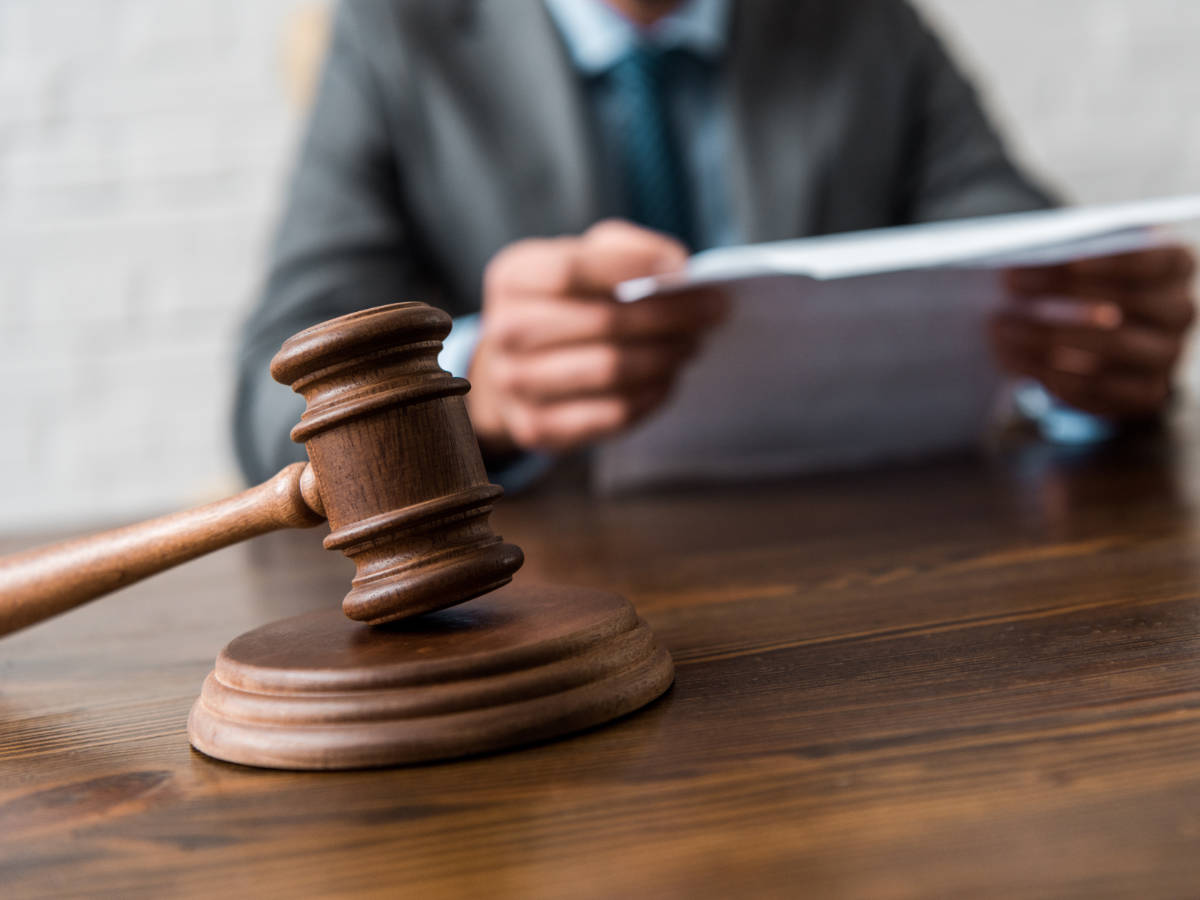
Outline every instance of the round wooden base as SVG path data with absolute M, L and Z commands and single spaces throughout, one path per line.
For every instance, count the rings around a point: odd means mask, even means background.
M 235 763 L 284 769 L 340 769 L 404 764 L 495 751 L 588 728 L 634 711 L 662 694 L 673 681 L 672 659 L 626 600 L 614 594 L 578 588 L 507 586 L 469 603 L 389 625 L 371 626 L 350 620 L 337 608 L 270 623 L 236 638 L 220 653 L 190 714 L 188 732 L 193 747 L 211 756 Z

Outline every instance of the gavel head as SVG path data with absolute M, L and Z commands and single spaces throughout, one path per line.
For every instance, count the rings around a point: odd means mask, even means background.
M 290 436 L 305 445 L 331 532 L 324 542 L 326 549 L 341 549 L 358 567 L 342 608 L 350 618 L 377 624 L 461 603 L 507 583 L 523 561 L 522 551 L 493 533 L 487 519 L 502 488 L 489 484 L 463 398 L 470 385 L 440 369 L 436 357 L 450 328 L 450 316 L 422 303 L 398 303 L 339 317 L 303 331 L 286 341 L 270 365 L 273 377 L 306 397 L 307 409 Z

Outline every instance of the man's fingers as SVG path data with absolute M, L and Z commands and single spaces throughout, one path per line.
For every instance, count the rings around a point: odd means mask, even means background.
M 696 349 L 696 340 L 681 340 L 668 342 L 643 342 L 628 344 L 601 343 L 570 346 L 517 357 L 507 357 L 492 375 L 501 389 L 530 403 L 541 404 L 559 402 L 568 398 L 620 393 L 636 393 L 650 386 L 669 384 Z
M 1157 371 L 1170 371 L 1181 352 L 1181 341 L 1176 334 L 1130 324 L 1115 330 L 1065 326 L 1048 326 L 1003 316 L 992 325 L 996 344 L 1023 356 L 1040 361 L 1049 367 L 1084 374 L 1106 368 L 1124 368 Z
M 1043 303 L 1053 310 L 1056 304 L 1065 311 L 1069 302 L 1100 309 L 1107 305 L 1117 306 L 1124 315 L 1180 333 L 1187 330 L 1194 318 L 1191 278 L 1195 267 L 1192 251 L 1180 246 L 1169 246 L 1126 254 L 1082 260 L 1058 266 L 1011 270 L 1006 273 L 1006 284 L 1019 303 Z
M 1074 279 L 1124 282 L 1130 284 L 1141 284 L 1188 279 L 1194 271 L 1194 257 L 1190 250 L 1180 245 L 1171 245 L 1122 254 L 1073 261 L 1065 266 L 1067 274 Z
M 1186 331 L 1193 321 L 1195 314 L 1190 282 L 1183 281 L 1175 284 L 1154 289 L 1142 289 L 1130 288 L 1120 293 L 1110 295 L 1128 317 L 1136 318 L 1179 333 Z M 1095 290 L 1098 294 L 1104 289 L 1097 285 Z
M 1114 417 L 1127 417 L 1151 415 L 1161 410 L 1169 397 L 1169 382 L 1165 377 L 1115 373 L 1098 376 L 1082 376 L 1050 370 L 1038 378 L 1044 386 L 1061 401 L 1077 409 L 1098 415 Z
M 552 452 L 564 451 L 619 432 L 639 420 L 663 402 L 669 391 L 669 385 L 653 385 L 643 390 L 628 394 L 594 396 L 548 405 L 517 404 L 511 409 L 508 418 L 509 429 L 518 445 L 529 449 Z
M 709 289 L 652 298 L 625 305 L 614 301 L 573 297 L 557 298 L 531 297 L 506 309 L 503 315 L 484 314 L 484 334 L 507 352 L 524 353 L 561 346 L 602 341 L 617 342 L 682 339 L 699 335 L 720 321 L 727 309 L 727 299 L 717 291 Z
M 1108 368 L 1098 363 L 1097 357 L 1085 350 L 1060 346 L 1048 346 L 1040 343 L 1005 339 L 997 329 L 993 346 L 999 365 L 1010 373 L 1035 379 L 1062 402 L 1085 412 L 1117 418 L 1123 418 L 1149 415 L 1161 410 L 1169 395 L 1169 371 L 1165 369 L 1147 369 L 1139 370 Z
M 1008 304 L 997 314 L 1013 320 L 1024 321 L 1050 326 L 1085 326 L 1110 330 L 1118 328 L 1124 320 L 1124 313 L 1117 304 L 1063 296 L 1040 295 Z
M 596 225 L 581 237 L 538 238 L 520 241 L 501 250 L 488 265 L 484 279 L 484 292 L 487 297 L 557 296 L 610 297 L 616 285 L 624 280 L 676 271 L 686 263 L 688 253 L 684 246 L 668 236 L 618 220 L 607 220 Z
M 1091 281 L 1075 283 L 1072 296 L 1040 294 L 1016 300 L 1005 313 L 1050 324 L 1063 323 L 1091 324 L 1099 327 L 1116 328 L 1123 319 L 1134 319 L 1177 333 L 1186 331 L 1195 316 L 1190 283 L 1184 282 L 1143 288 Z
M 574 275 L 575 262 L 582 239 L 577 237 L 527 239 L 509 245 L 497 253 L 490 261 L 484 273 L 484 288 L 485 305 L 510 297 L 564 295 L 570 293 Z
M 1007 314 L 992 321 L 992 344 L 999 364 L 1008 372 L 1037 380 L 1064 403 L 1092 414 L 1121 418 L 1150 415 L 1162 409 L 1169 395 L 1170 373 L 1182 347 L 1179 334 L 1128 324 L 1116 329 L 1045 325 Z
M 1023 347 L 1012 342 L 999 339 L 993 336 L 992 349 L 997 363 L 1001 369 L 1011 375 L 1022 376 L 1037 378 L 1046 367 L 1043 354 L 1027 352 Z
M 1194 256 L 1190 250 L 1180 244 L 1127 253 L 1080 260 L 1052 266 L 1017 268 L 1005 272 L 1006 285 L 1015 293 L 1025 295 L 1062 292 L 1072 286 L 1084 282 L 1099 282 L 1103 284 L 1126 286 L 1137 285 L 1146 286 L 1176 281 L 1187 282 L 1195 270 Z
M 605 220 L 590 228 L 574 246 L 570 269 L 570 279 L 565 294 L 611 298 L 617 285 L 626 280 L 678 271 L 685 265 L 688 255 L 686 248 L 671 237 L 619 220 Z
M 1151 415 L 1163 409 L 1169 395 L 1169 382 L 1165 376 L 1121 372 L 1080 374 L 1050 367 L 1042 361 L 1013 349 L 997 347 L 997 354 L 1000 364 L 1009 372 L 1036 380 L 1063 403 L 1088 413 L 1116 418 Z
M 575 273 L 575 288 L 577 293 L 595 293 L 610 296 L 618 283 L 629 279 L 675 272 L 683 268 L 688 258 L 687 248 L 677 240 L 662 233 L 646 229 L 623 220 L 609 219 L 597 223 L 584 234 Z

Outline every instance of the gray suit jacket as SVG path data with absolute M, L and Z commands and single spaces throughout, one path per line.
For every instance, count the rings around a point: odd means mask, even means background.
M 336 14 L 332 43 L 273 252 L 266 286 L 243 331 L 234 422 L 238 456 L 247 478 L 258 481 L 304 453 L 287 438 L 304 404 L 267 374 L 268 362 L 286 336 L 324 319 L 378 304 L 418 298 L 458 315 L 479 309 L 482 271 L 495 251 L 522 237 L 580 232 L 599 219 L 624 212 L 598 186 L 587 107 L 559 37 L 540 0 L 344 0 Z M 741 233 L 760 241 L 1042 207 L 1049 198 L 1016 170 L 965 81 L 935 38 L 903 0 L 737 0 L 722 81 L 736 131 L 729 176 Z

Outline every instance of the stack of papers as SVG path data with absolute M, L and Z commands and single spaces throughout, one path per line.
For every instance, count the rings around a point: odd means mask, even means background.
M 896 461 L 957 449 L 978 442 L 990 422 L 1002 379 L 991 359 L 985 328 L 989 313 L 1007 301 L 999 273 L 1010 266 L 1050 264 L 1147 248 L 1172 239 L 1165 226 L 1200 220 L 1200 195 L 1127 204 L 1056 210 L 895 228 L 708 251 L 694 257 L 682 273 L 626 282 L 618 287 L 618 298 L 626 303 L 699 285 L 718 285 L 733 297 L 732 314 L 682 376 L 668 405 L 632 432 L 597 448 L 595 486 L 607 493 L 665 483 L 757 478 Z

